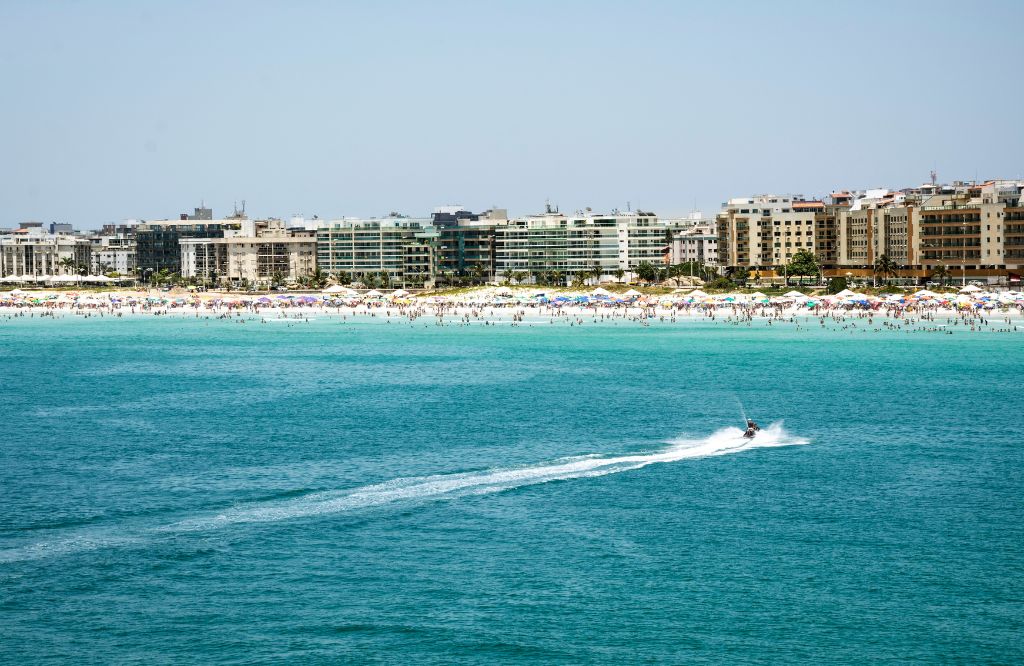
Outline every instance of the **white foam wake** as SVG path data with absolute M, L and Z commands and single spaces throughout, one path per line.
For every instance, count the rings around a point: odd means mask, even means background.
M 779 422 L 763 429 L 754 439 L 744 439 L 739 428 L 725 428 L 701 440 L 679 439 L 668 442 L 669 446 L 656 452 L 608 456 L 597 454 L 568 458 L 531 466 L 395 479 L 382 483 L 342 490 L 315 493 L 283 501 L 258 503 L 241 506 L 213 515 L 201 516 L 159 526 L 133 529 L 114 525 L 86 531 L 77 531 L 63 537 L 0 551 L 0 562 L 11 562 L 108 547 L 125 546 L 143 543 L 161 534 L 215 529 L 241 523 L 256 523 L 291 520 L 329 515 L 405 502 L 414 503 L 493 493 L 550 482 L 600 476 L 634 470 L 654 464 L 735 453 L 752 449 L 807 444 L 808 440 L 788 434 Z
M 600 476 L 638 469 L 652 464 L 674 462 L 686 459 L 722 455 L 757 448 L 807 444 L 808 440 L 788 435 L 780 422 L 765 428 L 753 439 L 742 438 L 743 431 L 737 428 L 725 428 L 702 440 L 672 440 L 668 448 L 656 452 L 611 456 L 591 455 L 565 459 L 533 466 L 395 479 L 382 483 L 345 490 L 316 493 L 278 503 L 264 503 L 236 508 L 211 517 L 190 520 L 174 525 L 174 529 L 206 529 L 238 523 L 267 522 L 313 517 L 402 502 L 423 501 L 493 493 L 549 482 Z

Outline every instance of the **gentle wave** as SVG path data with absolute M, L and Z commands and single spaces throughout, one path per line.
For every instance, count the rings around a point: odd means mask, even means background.
M 596 454 L 566 458 L 533 466 L 393 479 L 386 482 L 343 490 L 312 493 L 282 500 L 257 502 L 220 512 L 136 531 L 126 529 L 120 534 L 111 534 L 112 527 L 100 532 L 80 533 L 63 538 L 0 551 L 0 562 L 18 561 L 100 548 L 134 544 L 162 534 L 212 530 L 243 523 L 263 523 L 326 516 L 399 503 L 410 503 L 488 494 L 557 481 L 596 477 L 634 470 L 654 464 L 730 454 L 760 448 L 808 444 L 809 440 L 788 434 L 779 422 L 763 429 L 754 439 L 744 439 L 739 428 L 725 428 L 701 440 L 680 439 L 670 441 L 667 448 L 655 452 L 611 456 Z

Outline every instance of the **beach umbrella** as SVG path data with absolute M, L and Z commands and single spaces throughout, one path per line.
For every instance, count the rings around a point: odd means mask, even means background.
M 367 292 L 364 296 L 368 298 L 378 298 L 383 296 L 382 292 L 380 292 L 374 289 Z
M 598 287 L 591 292 L 591 295 L 597 297 L 606 297 L 611 296 L 611 293 L 604 288 Z
M 642 296 L 641 292 L 631 289 L 623 293 L 623 296 L 629 298 L 636 298 Z
M 783 295 L 784 297 L 798 299 L 803 298 L 807 298 L 807 296 L 801 292 L 793 290 L 788 292 Z
M 840 298 L 849 298 L 857 296 L 854 292 L 848 289 L 845 289 L 834 295 Z
M 963 293 L 975 293 L 983 291 L 981 288 L 973 284 L 969 284 L 961 287 L 960 292 Z

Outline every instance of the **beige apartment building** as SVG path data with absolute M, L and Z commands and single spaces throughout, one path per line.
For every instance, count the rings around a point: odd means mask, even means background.
M 1024 269 L 1024 208 L 1022 200 L 1023 181 L 1004 180 L 946 185 L 934 184 L 898 191 L 884 189 L 833 193 L 828 202 L 806 201 L 802 197 L 767 195 L 729 200 L 717 218 L 719 263 L 727 267 L 744 267 L 768 277 L 777 275 L 796 251 L 809 250 L 817 254 L 824 276 L 872 276 L 878 259 L 885 254 L 896 264 L 898 277 L 922 282 L 943 269 L 958 279 L 1017 284 Z
M 316 269 L 316 241 L 315 232 L 302 229 L 288 230 L 280 219 L 254 220 L 243 219 L 238 222 L 239 229 L 225 229 L 223 238 L 180 238 L 182 277 L 235 284 L 268 285 L 278 276 L 284 281 L 293 281 L 312 275 Z

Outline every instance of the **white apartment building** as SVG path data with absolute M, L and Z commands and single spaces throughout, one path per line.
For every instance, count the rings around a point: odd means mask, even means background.
M 0 237 L 0 277 L 17 276 L 27 276 L 33 278 L 60 275 L 75 275 L 81 272 L 81 266 L 85 266 L 87 271 L 91 265 L 89 240 L 66 233 L 49 233 L 36 225 L 15 230 Z
M 718 239 L 716 226 L 714 222 L 710 222 L 687 228 L 675 234 L 671 247 L 671 264 L 677 264 L 694 262 L 700 264 L 712 266 L 717 266 Z
M 95 235 L 90 237 L 92 266 L 91 272 L 98 275 L 115 272 L 122 276 L 130 275 L 135 272 L 137 265 L 136 243 L 133 235 L 121 233 L 110 235 Z
M 638 211 L 625 212 L 615 211 L 605 215 L 589 212 L 566 215 L 551 209 L 542 214 L 512 220 L 495 228 L 496 273 L 500 278 L 518 274 L 536 277 L 542 273 L 555 273 L 567 280 L 578 274 L 599 272 L 601 280 L 615 279 L 621 270 L 625 277 L 634 278 L 636 267 L 645 262 L 658 266 L 663 264 L 670 233 L 681 227 L 680 222 L 670 226 L 660 222 L 655 214 Z

